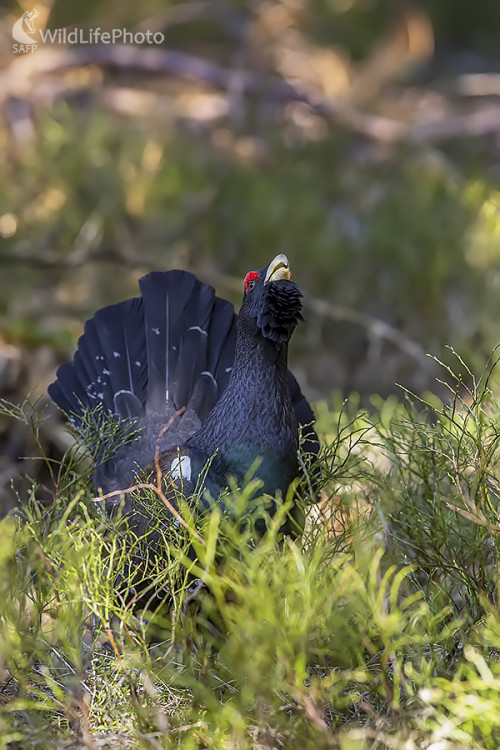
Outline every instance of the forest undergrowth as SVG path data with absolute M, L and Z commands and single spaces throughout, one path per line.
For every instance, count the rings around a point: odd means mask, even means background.
M 91 486 L 92 457 L 84 446 L 73 446 L 60 463 L 47 458 L 53 503 L 40 503 L 41 488 L 33 481 L 28 497 L 20 498 L 20 509 L 0 523 L 0 748 L 130 748 L 435 748 L 497 748 L 500 744 L 500 616 L 498 609 L 500 407 L 496 397 L 498 350 L 476 377 L 457 354 L 455 368 L 442 367 L 450 397 L 445 402 L 432 395 L 419 398 L 403 390 L 400 397 L 373 398 L 370 409 L 361 409 L 356 396 L 316 404 L 317 425 L 322 441 L 319 481 L 314 467 L 281 505 L 263 537 L 255 534 L 255 522 L 266 509 L 256 481 L 232 490 L 232 519 L 215 510 L 199 519 L 186 501 L 180 505 L 183 524 L 174 523 L 155 493 L 150 494 L 165 536 L 161 557 L 152 553 L 145 540 L 132 539 L 124 523 L 107 521 Z M 2 401 L 1 414 L 24 425 L 37 436 L 45 415 L 30 399 L 18 406 Z M 294 541 L 279 534 L 293 493 L 305 507 L 306 525 L 302 538 Z M 112 424 L 104 437 L 120 438 Z

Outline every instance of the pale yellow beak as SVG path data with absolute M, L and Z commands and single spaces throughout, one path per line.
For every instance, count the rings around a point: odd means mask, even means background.
M 270 263 L 267 270 L 264 282 L 266 284 L 271 281 L 286 280 L 291 280 L 291 273 L 287 257 L 285 254 L 279 254 Z

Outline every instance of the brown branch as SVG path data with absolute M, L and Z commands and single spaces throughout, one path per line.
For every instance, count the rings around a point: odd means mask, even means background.
M 133 71 L 145 74 L 176 76 L 197 82 L 203 82 L 228 93 L 233 87 L 236 76 L 241 95 L 253 96 L 282 105 L 295 102 L 304 104 L 332 125 L 348 129 L 372 141 L 393 145 L 403 142 L 417 144 L 467 137 L 477 137 L 500 132 L 500 107 L 492 105 L 464 113 L 447 114 L 436 120 L 432 114 L 425 121 L 405 123 L 394 119 L 358 110 L 348 102 L 334 102 L 295 87 L 276 74 L 268 77 L 246 70 L 232 70 L 211 61 L 181 52 L 162 48 L 150 48 L 116 44 L 58 49 L 42 49 L 32 55 L 18 56 L 0 77 L 0 97 L 8 101 L 9 97 L 36 97 L 40 88 L 39 81 L 41 76 L 45 76 L 71 68 L 95 65 Z M 500 88 L 497 78 L 474 82 L 470 80 L 462 82 L 466 91 L 481 88 L 491 94 L 496 94 Z
M 29 264 L 31 267 L 43 269 L 71 269 L 80 267 L 92 262 L 116 262 L 122 264 L 126 262 L 122 253 L 120 253 L 113 248 L 104 248 L 101 246 L 97 248 L 92 248 L 83 252 L 79 250 L 64 256 L 55 251 L 45 251 L 34 253 L 16 247 L 15 253 L 8 253 L 2 254 L 2 264 L 16 265 L 17 264 Z
M 403 352 L 417 361 L 426 371 L 432 371 L 434 366 L 421 345 L 411 339 L 391 324 L 354 309 L 338 305 L 333 305 L 325 300 L 308 296 L 304 302 L 304 308 L 317 317 L 352 323 L 367 330 L 374 336 L 390 341 Z M 82 253 L 73 259 L 72 255 L 63 258 L 54 251 L 43 255 L 19 252 L 15 255 L 6 254 L 2 256 L 2 262 L 27 264 L 44 268 L 73 268 L 91 262 L 117 262 L 129 268 L 142 268 L 146 266 L 154 270 L 158 269 L 158 261 L 152 258 L 142 257 L 138 259 L 126 257 L 114 248 L 101 248 L 100 251 L 91 250 L 86 256 Z M 235 277 L 205 268 L 199 273 L 207 282 L 221 288 L 235 292 L 241 291 L 242 285 L 241 281 Z
M 175 508 L 167 499 L 161 489 L 159 489 L 154 483 L 138 483 L 130 487 L 122 490 L 116 490 L 103 495 L 92 498 L 93 502 L 102 502 L 102 501 L 112 497 L 130 493 L 137 490 L 144 489 L 151 490 L 155 492 L 165 505 L 169 511 L 189 533 L 193 535 L 200 543 L 205 544 L 204 540 L 195 530 L 190 527 Z
M 456 94 L 460 96 L 473 97 L 487 97 L 500 96 L 500 73 L 478 73 L 476 74 L 465 74 L 461 75 L 449 86 L 445 87 L 445 91 L 449 89 L 449 93 Z
M 418 361 L 425 369 L 430 371 L 434 369 L 434 362 L 430 360 L 425 351 L 418 343 L 410 339 L 395 327 L 383 321 L 356 310 L 337 305 L 333 305 L 323 300 L 308 297 L 304 303 L 304 307 L 319 317 L 325 317 L 339 321 L 349 322 L 363 327 L 370 331 L 375 337 L 383 338 L 395 344 L 399 349 Z
M 354 131 L 372 140 L 391 144 L 401 139 L 405 127 L 396 121 L 376 115 L 363 113 L 352 110 L 343 103 L 338 105 L 326 100 L 321 101 L 314 95 L 298 89 L 279 77 L 268 78 L 250 71 L 233 71 L 213 62 L 181 52 L 158 48 L 148 48 L 116 44 L 60 49 L 42 49 L 32 55 L 18 56 L 0 77 L 0 89 L 5 100 L 9 97 L 32 96 L 36 91 L 33 79 L 70 68 L 92 65 L 106 66 L 148 74 L 176 76 L 198 82 L 204 82 L 220 90 L 231 91 L 237 76 L 239 90 L 242 95 L 253 95 L 280 105 L 294 102 L 303 103 L 331 123 Z
M 159 461 L 159 457 L 160 443 L 162 438 L 171 426 L 177 417 L 181 415 L 185 412 L 186 408 L 185 405 L 178 410 L 174 413 L 167 423 L 161 430 L 159 434 L 157 442 L 155 448 L 155 453 L 154 460 L 156 473 L 157 485 L 158 489 L 161 491 L 162 476 L 163 476 L 160 465 Z
M 150 74 L 177 76 L 197 82 L 203 82 L 225 91 L 231 87 L 235 72 L 211 61 L 181 52 L 160 48 L 147 48 L 124 44 L 104 45 L 96 45 L 85 47 L 76 47 L 61 49 L 42 49 L 32 55 L 18 56 L 0 77 L 1 86 L 4 96 L 13 95 L 22 96 L 27 86 L 31 88 L 33 78 L 71 68 L 97 65 Z M 258 94 L 282 103 L 293 101 L 309 103 L 309 97 L 299 91 L 282 79 L 269 80 L 250 71 L 236 71 L 244 94 Z
M 416 144 L 425 144 L 438 141 L 449 140 L 471 137 L 480 137 L 500 132 L 500 105 L 488 105 L 473 111 L 460 114 L 455 113 L 437 120 L 430 119 L 416 124 L 408 129 L 404 139 L 408 142 Z

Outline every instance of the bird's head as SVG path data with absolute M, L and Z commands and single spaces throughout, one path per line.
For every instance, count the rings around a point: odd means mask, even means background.
M 302 318 L 302 294 L 297 286 L 291 279 L 291 273 L 287 257 L 283 254 L 279 254 L 271 262 L 268 267 L 247 273 L 244 280 L 245 288 L 244 296 L 239 315 L 239 324 L 251 328 L 257 328 L 258 334 L 278 345 L 288 342 L 297 324 Z

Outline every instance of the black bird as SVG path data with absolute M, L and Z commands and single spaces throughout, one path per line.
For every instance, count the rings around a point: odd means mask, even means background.
M 319 445 L 313 428 L 314 416 L 293 375 L 287 369 L 288 342 L 301 317 L 302 293 L 292 280 L 287 257 L 281 253 L 265 268 L 247 273 L 244 282 L 244 296 L 238 317 L 230 303 L 215 296 L 214 289 L 185 271 L 152 272 L 140 280 L 141 297 L 103 308 L 86 324 L 73 361 L 59 368 L 56 381 L 49 386 L 49 393 L 81 433 L 88 424 L 88 416 L 98 419 L 97 407 L 133 428 L 135 437 L 107 455 L 94 451 L 98 459 L 93 479 L 96 490 L 105 494 L 130 487 L 139 474 L 154 470 L 153 460 L 158 443 L 160 467 L 189 497 L 194 491 L 200 474 L 211 458 L 200 502 L 206 508 L 227 488 L 230 475 L 240 484 L 252 465 L 258 465 L 254 476 L 262 481 L 261 492 L 274 496 L 278 490 L 284 498 L 291 481 L 298 476 L 299 425 L 303 426 L 304 451 L 316 455 Z M 133 498 L 129 495 L 110 497 L 105 503 L 107 512 L 113 517 L 119 505 L 129 517 L 139 514 Z M 142 531 L 148 528 L 147 519 L 139 518 L 134 526 Z

